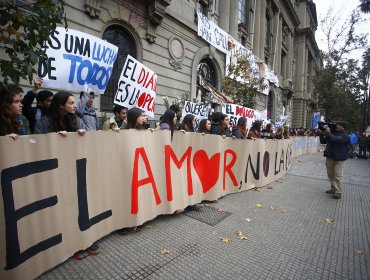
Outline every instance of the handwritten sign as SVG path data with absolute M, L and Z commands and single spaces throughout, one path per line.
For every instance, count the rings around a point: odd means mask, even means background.
M 247 120 L 247 130 L 249 130 L 252 125 L 252 124 L 255 119 L 255 113 L 254 109 L 249 108 L 241 106 L 234 104 L 224 104 L 222 107 L 222 113 L 223 113 L 229 116 L 230 120 L 230 126 L 236 126 L 239 118 L 244 116 Z
M 118 83 L 118 88 L 114 99 L 114 103 L 128 108 L 136 107 L 141 109 L 147 113 L 149 117 L 154 117 L 155 100 L 157 83 L 157 75 L 151 70 L 129 55 L 128 55 L 121 73 L 120 79 Z
M 229 53 L 228 44 L 228 38 L 229 36 L 227 32 L 226 32 L 222 29 L 216 24 L 201 13 L 197 12 L 198 18 L 198 35 L 201 37 L 213 46 L 224 53 Z
M 194 115 L 195 116 L 196 126 L 197 128 L 199 125 L 200 120 L 204 119 L 208 119 L 208 115 L 209 109 L 208 105 L 195 103 L 189 101 L 185 101 L 184 107 L 183 108 L 182 115 L 183 117 L 188 114 Z
M 45 46 L 48 58 L 47 61 L 39 61 L 38 71 L 38 75 L 43 78 L 43 86 L 47 88 L 51 88 L 75 92 L 86 91 L 92 91 L 96 93 L 103 94 L 108 84 L 112 71 L 113 65 L 117 57 L 118 47 L 94 36 L 76 30 L 70 29 L 66 30 L 59 26 L 49 38 Z

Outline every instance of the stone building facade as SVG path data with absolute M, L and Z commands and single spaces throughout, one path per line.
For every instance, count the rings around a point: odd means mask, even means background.
M 270 84 L 268 94 L 259 94 L 256 98 L 256 109 L 263 110 L 267 108 L 273 122 L 280 115 L 288 115 L 288 125 L 310 127 L 310 116 L 315 104 L 311 95 L 313 88 L 311 81 L 319 52 L 314 36 L 317 25 L 315 4 L 310 0 L 93 0 L 77 1 L 67 0 L 65 6 L 69 27 L 104 39 L 118 46 L 119 52 L 106 93 L 95 100 L 95 105 L 101 111 L 111 111 L 119 77 L 128 53 L 158 74 L 156 106 L 156 119 L 165 111 L 162 96 L 168 96 L 170 100 L 188 92 L 193 100 L 200 93 L 199 77 L 206 78 L 215 89 L 220 91 L 225 72 L 226 55 L 197 35 L 197 12 L 202 13 L 237 40 L 273 70 L 279 79 L 279 86 Z

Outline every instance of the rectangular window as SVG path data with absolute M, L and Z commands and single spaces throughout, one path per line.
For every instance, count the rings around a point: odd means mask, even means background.
M 269 49 L 270 47 L 270 36 L 271 30 L 270 32 L 271 28 L 271 20 L 268 14 L 266 14 L 265 19 L 265 48 Z
M 244 24 L 247 25 L 248 23 L 248 1 L 246 0 L 239 0 L 238 13 L 238 23 Z

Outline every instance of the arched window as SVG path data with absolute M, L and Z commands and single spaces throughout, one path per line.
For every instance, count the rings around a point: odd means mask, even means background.
M 128 54 L 137 59 L 137 48 L 134 40 L 130 33 L 122 27 L 118 25 L 113 25 L 108 27 L 105 31 L 103 35 L 103 39 L 117 46 L 118 50 L 117 59 L 113 67 L 113 70 L 107 87 L 105 93 L 101 97 L 101 111 L 113 111 L 113 99 L 116 93 L 121 72 Z
M 209 59 L 205 59 L 201 60 L 197 67 L 197 85 L 196 89 L 197 95 L 197 99 L 199 99 L 199 94 L 201 94 L 200 98 L 202 102 L 209 103 L 211 99 L 211 93 L 204 86 L 204 81 L 205 81 L 210 84 L 215 88 L 217 87 L 217 77 L 216 72 L 213 66 L 208 60 Z

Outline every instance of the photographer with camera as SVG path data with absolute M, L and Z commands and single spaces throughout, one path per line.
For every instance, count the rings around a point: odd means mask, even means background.
M 337 199 L 341 199 L 342 187 L 342 182 L 344 167 L 344 161 L 348 159 L 348 155 L 350 144 L 350 138 L 345 130 L 348 126 L 348 122 L 333 122 L 319 126 L 321 130 L 320 137 L 320 144 L 326 144 L 326 148 L 324 151 L 324 157 L 326 157 L 326 161 L 327 175 L 331 184 L 331 189 L 326 191 L 326 193 L 333 194 L 333 198 Z

